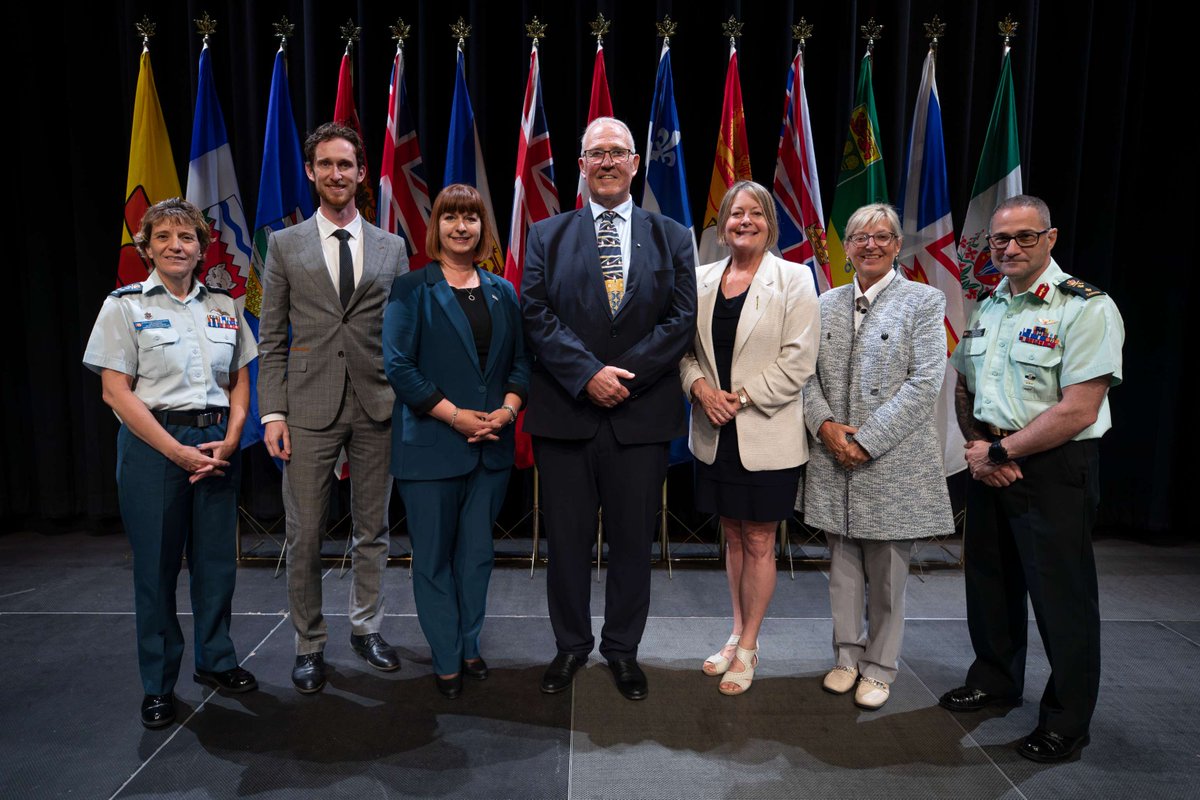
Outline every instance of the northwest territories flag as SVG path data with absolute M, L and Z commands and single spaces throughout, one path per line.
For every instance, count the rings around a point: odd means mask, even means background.
M 925 283 L 942 290 L 946 297 L 946 313 L 944 321 L 947 358 L 952 353 L 965 322 L 948 188 L 940 105 L 936 84 L 934 52 L 931 48 L 926 58 L 916 104 L 899 199 L 899 210 L 902 220 L 903 246 L 899 256 L 902 269 L 909 280 Z M 943 446 L 945 474 L 951 475 L 964 469 L 963 440 L 954 409 L 955 371 L 947 361 L 946 372 L 935 415 Z
M 402 47 L 398 44 L 391 74 L 385 143 L 381 163 L 381 179 L 379 195 L 379 225 L 383 230 L 404 236 L 409 249 L 409 268 L 415 270 L 429 262 L 425 243 L 431 205 L 415 124 L 409 109 L 404 77 L 404 57 Z
M 487 216 L 487 223 L 492 244 L 492 251 L 479 265 L 500 276 L 504 273 L 504 258 L 500 249 L 492 203 L 478 133 L 466 83 L 464 55 L 460 47 L 457 52 L 457 71 L 443 184 L 462 183 L 474 186 L 481 194 Z
M 813 148 L 810 120 L 804 85 L 804 66 L 803 51 L 799 47 L 788 73 L 783 117 L 773 189 L 780 232 L 778 244 L 781 256 L 787 260 L 807 265 L 812 270 L 818 291 L 823 292 L 831 288 L 831 282 L 818 177 Z
M 966 298 L 967 314 L 972 310 L 981 291 L 994 288 L 1002 277 L 991 261 L 990 252 L 985 239 L 992 212 L 999 203 L 1022 192 L 1022 184 L 1010 50 L 1005 46 L 1000 79 L 963 227 L 958 244 L 958 259 L 961 286 Z
M 200 55 L 198 89 L 194 116 L 186 198 L 205 212 L 213 237 L 202 264 L 201 279 L 208 287 L 228 291 L 235 299 L 239 308 L 245 308 L 248 287 L 253 280 L 251 236 L 244 213 L 222 112 L 215 90 L 209 47 L 205 44 Z M 258 420 L 256 391 L 257 363 L 255 359 L 250 366 L 251 412 L 242 433 L 242 447 L 261 440 L 261 432 Z

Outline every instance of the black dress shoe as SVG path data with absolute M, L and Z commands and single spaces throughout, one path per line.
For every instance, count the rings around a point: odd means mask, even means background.
M 463 678 L 461 672 L 450 678 L 443 678 L 437 675 L 434 676 L 437 688 L 442 695 L 448 699 L 453 699 L 457 698 L 462 694 L 463 686 Z
M 615 659 L 609 661 L 609 667 L 614 677 L 618 691 L 628 700 L 644 700 L 648 694 L 648 686 L 646 677 L 635 658 Z
M 141 722 L 146 729 L 157 729 L 165 727 L 174 722 L 176 718 L 175 698 L 172 693 L 164 695 L 145 695 L 141 707 Z
M 480 656 L 472 661 L 464 660 L 462 666 L 462 672 L 473 679 L 481 681 L 486 680 L 489 675 L 489 670 L 485 661 Z
M 1090 735 L 1086 734 L 1079 737 L 1066 737 L 1051 731 L 1047 731 L 1039 727 L 1026 737 L 1018 748 L 1018 752 L 1021 756 L 1034 761 L 1043 763 L 1063 761 L 1090 742 Z
M 387 643 L 378 632 L 361 636 L 352 634 L 350 640 L 354 652 L 364 659 L 373 667 L 379 670 L 390 672 L 400 668 L 400 660 L 394 648 Z
M 572 684 L 575 673 L 586 664 L 588 657 L 559 652 L 547 668 L 542 678 L 540 686 L 541 692 L 548 694 L 559 693 L 569 688 Z
M 322 652 L 317 652 L 297 656 L 292 675 L 292 680 L 295 687 L 301 694 L 311 694 L 321 691 L 326 682 L 325 667 Z
M 196 683 L 207 685 L 215 689 L 222 689 L 230 693 L 236 694 L 254 691 L 258 688 L 258 684 L 253 674 L 239 666 L 229 670 L 218 672 L 209 672 L 201 670 L 196 670 L 193 677 Z
M 938 702 L 940 706 L 949 710 L 957 712 L 971 712 L 978 711 L 991 706 L 1002 707 L 1017 707 L 1022 705 L 1023 700 L 1020 696 L 1015 698 L 991 694 L 979 689 L 968 686 L 963 686 L 949 691 L 942 695 Z

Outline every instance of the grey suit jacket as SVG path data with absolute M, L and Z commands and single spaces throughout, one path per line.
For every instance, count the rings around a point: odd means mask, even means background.
M 344 309 L 327 269 L 315 217 L 270 235 L 263 284 L 263 302 L 259 333 L 260 360 L 257 389 L 260 414 L 285 413 L 289 424 L 318 430 L 332 424 L 341 403 L 347 373 L 360 403 L 372 418 L 382 422 L 390 418 L 395 397 L 382 368 L 382 320 L 394 278 L 408 271 L 407 251 L 402 239 L 363 221 L 363 273 L 348 306 Z
M 943 472 L 943 454 L 934 422 L 935 407 L 946 369 L 945 297 L 938 289 L 897 276 L 873 301 L 856 335 L 854 328 L 854 284 L 838 287 L 820 296 L 821 338 L 816 371 L 804 391 L 805 417 L 813 438 L 807 470 L 804 511 L 806 524 L 837 534 L 866 539 L 909 539 L 948 534 L 953 530 L 952 513 Z M 873 458 L 852 470 L 842 469 L 816 434 L 822 422 L 829 420 L 859 428 L 855 438 Z

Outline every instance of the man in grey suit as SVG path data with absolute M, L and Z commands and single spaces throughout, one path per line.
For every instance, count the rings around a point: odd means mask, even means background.
M 390 425 L 394 396 L 382 369 L 382 318 L 394 277 L 408 271 L 405 241 L 362 220 L 356 206 L 356 194 L 365 176 L 363 149 L 356 131 L 330 122 L 311 132 L 304 145 L 305 169 L 320 198 L 319 210 L 310 219 L 272 234 L 266 258 L 260 336 L 259 403 L 268 453 L 284 461 L 283 494 L 286 517 L 289 610 L 296 630 L 296 660 L 291 679 L 299 692 L 318 693 L 325 684 L 324 649 L 328 633 L 322 613 L 320 545 L 325 529 L 334 467 L 343 446 L 349 458 L 352 484 L 352 548 L 353 582 L 350 594 L 351 646 L 375 668 L 389 672 L 401 666 L 395 651 L 379 634 L 383 613 L 381 585 L 388 552 Z

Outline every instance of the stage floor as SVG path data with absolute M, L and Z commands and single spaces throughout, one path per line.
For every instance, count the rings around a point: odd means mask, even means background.
M 618 696 L 606 667 L 596 654 L 568 693 L 544 697 L 537 683 L 555 648 L 546 613 L 544 569 L 496 568 L 482 646 L 493 676 L 449 702 L 432 685 L 428 648 L 416 622 L 408 567 L 390 567 L 386 574 L 387 618 L 383 633 L 400 650 L 404 667 L 392 675 L 374 672 L 348 648 L 348 580 L 332 569 L 323 580 L 331 640 L 325 652 L 332 674 L 324 693 L 301 697 L 289 683 L 294 650 L 284 582 L 268 565 L 241 568 L 232 627 L 240 658 L 261 682 L 259 692 L 227 698 L 191 682 L 190 615 L 181 615 L 189 647 L 177 691 L 181 723 L 153 733 L 140 726 L 129 547 L 121 536 L 11 534 L 0 539 L 0 798 L 98 797 L 737 798 L 862 797 L 1049 798 L 1196 797 L 1200 778 L 1200 546 L 1153 547 L 1119 540 L 1098 541 L 1104 669 L 1090 746 L 1071 762 L 1043 767 L 1018 757 L 1012 745 L 1033 728 L 1048 667 L 1031 617 L 1025 706 L 1005 712 L 953 715 L 935 704 L 940 693 L 961 684 L 971 659 L 960 571 L 940 570 L 910 576 L 902 670 L 883 711 L 865 712 L 819 688 L 831 660 L 827 576 L 819 570 L 782 571 L 762 639 L 760 675 L 747 695 L 728 699 L 698 666 L 729 634 L 727 588 L 720 570 L 655 568 L 650 620 L 639 655 L 651 682 L 649 699 L 633 704 Z M 603 582 L 593 585 L 594 610 L 602 610 Z M 178 607 L 190 608 L 183 576 Z

